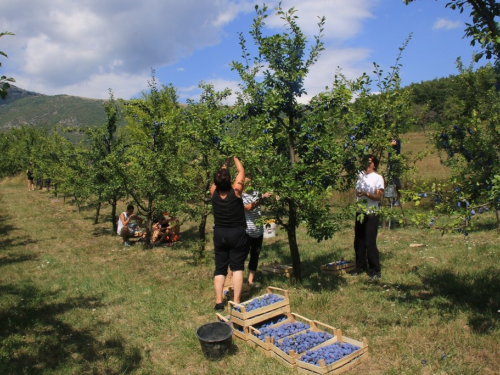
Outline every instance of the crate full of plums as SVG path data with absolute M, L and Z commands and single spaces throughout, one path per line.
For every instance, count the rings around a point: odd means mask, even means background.
M 266 356 L 272 356 L 273 354 L 271 347 L 273 343 L 287 336 L 290 336 L 304 331 L 310 328 L 312 321 L 295 313 L 287 313 L 286 318 L 273 325 L 262 326 L 262 325 L 250 326 L 248 338 L 250 343 L 261 350 Z
M 275 341 L 273 337 L 271 339 L 271 349 L 274 353 L 274 357 L 276 358 L 289 367 L 293 368 L 296 367 L 296 360 L 304 353 L 326 342 L 335 338 L 337 330 L 335 328 L 317 321 L 310 321 L 310 325 L 307 329 L 299 331 L 298 333 L 286 336 L 285 336 Z
M 293 268 L 291 264 L 288 265 L 284 264 L 279 264 L 275 262 L 275 263 L 270 264 L 266 265 L 262 265 L 259 270 L 264 274 L 271 274 L 284 275 L 289 278 L 292 276 L 293 272 Z
M 217 319 L 220 321 L 230 325 L 233 327 L 233 335 L 236 337 L 241 339 L 245 341 L 249 340 L 250 334 L 250 326 L 245 327 L 238 324 L 233 323 L 231 320 L 231 316 L 223 316 L 216 312 Z M 270 326 L 273 326 L 288 319 L 288 317 L 286 314 L 282 314 L 275 317 L 266 320 L 260 323 L 256 324 L 257 329 L 263 329 Z
M 290 312 L 290 304 L 287 290 L 268 286 L 266 294 L 256 297 L 241 303 L 236 303 L 232 301 L 228 303 L 231 322 L 246 327 L 253 326 L 274 317 Z
M 299 374 L 311 375 L 322 374 L 320 375 L 340 374 L 353 368 L 362 361 L 368 359 L 368 344 L 365 337 L 362 342 L 343 336 L 341 331 L 337 329 L 337 334 L 334 338 L 323 343 L 318 346 L 307 351 L 296 358 L 297 369 Z
M 341 260 L 321 265 L 321 270 L 323 273 L 332 274 L 342 274 L 351 272 L 355 271 L 356 267 L 356 265 L 354 261 L 341 259 Z

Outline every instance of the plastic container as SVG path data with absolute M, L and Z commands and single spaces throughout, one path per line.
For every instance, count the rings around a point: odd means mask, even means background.
M 220 359 L 230 351 L 232 347 L 232 337 L 233 331 L 232 327 L 225 323 L 221 322 L 212 322 L 214 323 L 209 323 L 202 326 L 197 329 L 196 334 L 200 342 L 203 354 L 210 360 L 216 360 Z

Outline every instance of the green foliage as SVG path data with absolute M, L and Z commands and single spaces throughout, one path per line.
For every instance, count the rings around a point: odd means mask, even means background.
M 244 165 L 252 174 L 255 185 L 262 191 L 273 191 L 280 199 L 269 204 L 277 223 L 286 230 L 291 253 L 295 279 L 300 280 L 300 258 L 295 234 L 297 226 L 304 224 L 309 235 L 319 241 L 331 238 L 346 215 L 332 216 L 328 202 L 332 192 L 350 189 L 356 179 L 358 170 L 364 170 L 363 156 L 373 153 L 383 160 L 387 154 L 392 138 L 397 138 L 410 120 L 410 92 L 399 88 L 400 53 L 389 74 L 385 75 L 379 66 L 375 65 L 376 82 L 372 81 L 366 74 L 354 81 L 347 80 L 341 73 L 337 74 L 331 90 L 320 94 L 311 99 L 308 105 L 301 105 L 297 99 L 306 93 L 303 82 L 311 66 L 316 62 L 323 47 L 321 38 L 325 18 L 320 18 L 318 35 L 306 55 L 307 41 L 296 22 L 296 9 L 285 11 L 280 6 L 276 8 L 277 14 L 285 23 L 287 30 L 281 34 L 264 36 L 264 21 L 267 17 L 267 7 L 259 8 L 250 33 L 258 49 L 258 55 L 251 60 L 244 37 L 240 34 L 243 62 L 233 62 L 232 66 L 239 74 L 243 82 L 243 92 L 238 99 L 239 118 L 242 122 L 239 130 L 236 154 L 244 156 Z M 373 83 L 380 92 L 374 96 L 370 91 Z M 400 165 L 406 164 L 404 158 L 399 158 Z M 407 41 L 399 51 L 404 51 Z
M 120 114 L 118 105 L 114 98 L 113 92 L 110 89 L 110 98 L 104 105 L 104 109 L 106 113 L 106 121 L 102 126 L 94 128 L 87 128 L 86 132 L 89 148 L 90 178 L 85 183 L 89 184 L 95 198 L 94 204 L 96 207 L 96 225 L 102 202 L 107 202 L 113 206 L 111 221 L 113 226 L 113 232 L 116 232 L 117 227 L 116 206 L 118 201 L 126 197 L 126 193 L 123 187 L 120 174 L 123 174 L 123 165 L 118 161 L 117 152 L 122 149 L 123 137 L 116 137 L 117 127 L 120 121 Z
M 309 233 L 319 240 L 331 237 L 334 227 L 327 218 L 329 210 L 325 202 L 325 189 L 320 185 L 314 184 L 313 180 L 319 180 L 320 172 L 326 178 L 329 167 L 322 155 L 315 161 L 316 171 L 311 173 L 313 159 L 308 163 L 301 159 L 302 154 L 307 153 L 306 146 L 312 144 L 312 137 L 319 142 L 323 141 L 311 134 L 307 139 L 307 117 L 304 108 L 297 102 L 297 98 L 305 94 L 303 82 L 311 66 L 316 62 L 323 47 L 321 40 L 324 22 L 324 17 L 318 22 L 319 32 L 306 57 L 307 40 L 296 22 L 296 10 L 292 8 L 285 12 L 280 5 L 276 8 L 276 15 L 285 22 L 287 30 L 281 34 L 267 36 L 263 34 L 264 21 L 267 17 L 267 5 L 260 9 L 256 6 L 257 16 L 254 20 L 250 33 L 259 51 L 252 64 L 243 34 L 240 34 L 240 43 L 243 53 L 243 62 L 232 62 L 232 68 L 238 72 L 242 81 L 242 92 L 238 99 L 239 116 L 242 121 L 237 144 L 242 145 L 236 150 L 237 156 L 244 156 L 243 161 L 246 168 L 250 171 L 260 191 L 273 191 L 281 198 L 272 204 L 277 222 L 286 229 L 294 266 L 294 279 L 301 281 L 300 258 L 295 234 L 296 229 L 301 222 L 307 223 Z M 314 129 L 321 135 L 326 134 L 325 127 L 314 125 Z M 262 70 L 263 79 L 258 78 Z
M 27 126 L 23 126 L 4 133 L 0 133 L 0 148 L 2 151 L 0 154 L 0 178 L 14 175 L 23 172 L 27 169 L 29 162 L 34 160 L 36 153 L 35 149 L 36 145 L 48 136 L 48 131 L 44 129 L 39 129 Z
M 147 239 L 145 243 L 149 244 L 153 217 L 159 212 L 167 211 L 174 216 L 183 211 L 183 207 L 186 203 L 186 198 L 190 196 L 190 186 L 182 172 L 183 167 L 182 158 L 178 157 L 183 139 L 183 131 L 181 113 L 181 109 L 177 101 L 177 95 L 175 89 L 171 86 L 158 87 L 153 71 L 152 79 L 149 83 L 149 92 L 144 92 L 141 99 L 135 99 L 125 102 L 125 111 L 127 123 L 127 140 L 122 151 L 117 154 L 117 162 L 123 166 L 119 171 L 122 183 L 139 208 L 147 216 Z
M 5 76 L 0 76 L 0 97 L 1 99 L 5 99 L 7 95 L 7 91 L 10 87 L 9 81 L 10 82 L 15 82 L 14 78 L 9 78 Z M 14 35 L 13 33 L 9 32 L 2 32 L 1 34 L 0 32 L 0 37 L 7 35 Z M 7 57 L 7 56 L 4 52 L 0 51 L 0 55 Z M 2 66 L 0 62 L 0 67 Z
M 189 215 L 199 222 L 199 242 L 195 254 L 195 260 L 200 260 L 204 257 L 206 240 L 205 231 L 207 218 L 211 211 L 211 204 L 210 188 L 213 182 L 213 174 L 222 164 L 224 158 L 222 154 L 231 146 L 231 131 L 234 127 L 231 109 L 222 103 L 232 92 L 227 88 L 221 92 L 215 91 L 213 85 L 201 83 L 199 86 L 203 91 L 198 102 L 188 99 L 188 105 L 183 114 L 185 118 L 185 137 L 186 141 L 179 156 L 186 158 L 182 162 L 187 165 L 183 172 L 192 182 L 191 200 L 195 203 L 189 207 Z

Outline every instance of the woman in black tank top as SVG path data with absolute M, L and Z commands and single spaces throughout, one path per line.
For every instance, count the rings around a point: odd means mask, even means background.
M 223 288 L 229 265 L 233 273 L 234 302 L 239 303 L 243 284 L 243 277 L 244 265 L 249 249 L 249 245 L 246 233 L 246 223 L 242 198 L 245 175 L 244 169 L 238 158 L 233 158 L 238 173 L 233 184 L 231 186 L 231 177 L 228 168 L 229 158 L 220 170 L 216 172 L 211 190 L 214 221 L 214 245 L 215 259 L 214 286 L 216 294 L 216 301 L 215 310 L 224 310 L 223 297 Z

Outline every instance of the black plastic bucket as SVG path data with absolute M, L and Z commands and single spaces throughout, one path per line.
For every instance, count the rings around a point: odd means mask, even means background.
M 212 322 L 214 323 L 209 323 L 202 326 L 197 329 L 196 334 L 200 342 L 203 354 L 209 359 L 214 360 L 220 359 L 230 351 L 232 346 L 232 327 L 225 323 L 221 322 Z

